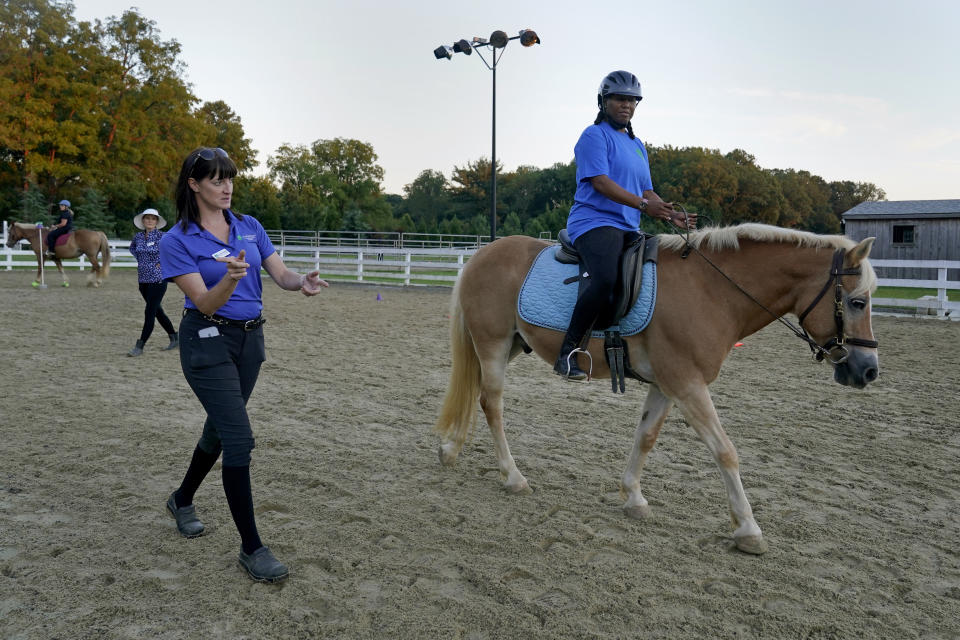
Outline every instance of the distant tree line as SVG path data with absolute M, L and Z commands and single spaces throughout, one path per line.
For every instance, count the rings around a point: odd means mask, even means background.
M 489 235 L 491 162 L 483 158 L 455 167 L 449 178 L 440 171 L 426 168 L 399 194 L 382 193 L 383 169 L 371 144 L 341 137 L 296 145 L 284 144 L 268 157 L 266 175 L 253 175 L 256 155 L 236 113 L 223 101 L 201 103 L 185 80 L 178 42 L 162 40 L 153 22 L 132 9 L 103 21 L 79 22 L 73 18 L 73 4 L 53 0 L 7 0 L 0 4 L 0 205 L 0 216 L 9 220 L 48 221 L 61 198 L 72 200 L 78 225 L 126 238 L 133 232 L 132 215 L 152 206 L 170 219 L 175 218 L 172 191 L 183 157 L 197 145 L 224 147 L 242 172 L 235 181 L 234 209 L 257 216 L 268 229 L 308 229 L 385 232 L 389 231 Z M 648 146 L 655 187 L 660 195 L 698 213 L 705 224 L 726 224 L 755 221 L 825 233 L 840 232 L 840 215 L 862 201 L 886 199 L 883 190 L 871 183 L 826 180 L 803 170 L 761 168 L 747 151 Z M 576 187 L 576 165 L 571 161 L 542 168 L 523 166 L 506 173 L 497 165 L 498 235 L 556 233 L 564 227 Z M 659 230 L 657 223 L 647 222 L 649 232 Z

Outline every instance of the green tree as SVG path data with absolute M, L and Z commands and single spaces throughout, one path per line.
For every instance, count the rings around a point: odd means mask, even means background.
M 331 140 L 316 140 L 309 148 L 303 145 L 283 145 L 267 160 L 271 177 L 281 185 L 282 198 L 289 213 L 298 219 L 311 219 L 323 226 L 300 227 L 312 228 L 340 229 L 346 218 L 347 211 L 355 209 L 361 212 L 364 223 L 391 221 L 390 206 L 382 196 L 380 186 L 383 176 L 383 169 L 376 163 L 377 157 L 371 145 L 357 140 L 338 138 Z
M 232 208 L 241 213 L 253 215 L 267 229 L 281 229 L 283 208 L 277 189 L 273 182 L 266 176 L 238 178 L 234 180 L 234 190 Z
M 241 173 L 247 172 L 255 167 L 257 163 L 256 159 L 257 151 L 251 148 L 252 141 L 245 136 L 240 117 L 224 101 L 204 102 L 197 114 L 214 130 L 213 139 L 204 146 L 219 147 L 227 151 Z
M 435 229 L 438 222 L 450 215 L 451 197 L 448 189 L 449 185 L 442 172 L 427 169 L 422 171 L 412 182 L 404 187 L 406 210 L 417 225 L 424 229 Z
M 108 212 L 106 199 L 96 188 L 89 188 L 84 191 L 83 199 L 73 207 L 76 214 L 75 226 L 104 232 L 109 236 L 113 236 L 117 233 L 115 217 Z

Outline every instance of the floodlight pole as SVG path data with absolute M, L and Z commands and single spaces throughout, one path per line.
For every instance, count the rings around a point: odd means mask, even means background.
M 496 151 L 496 69 L 498 61 L 502 56 L 509 41 L 519 39 L 525 47 L 540 43 L 539 37 L 531 30 L 523 30 L 520 35 L 509 37 L 503 32 L 493 32 L 490 41 L 479 38 L 474 38 L 472 43 L 462 40 L 455 44 L 453 48 L 442 46 L 433 52 L 438 59 L 452 57 L 452 52 L 457 51 L 469 54 L 471 49 L 475 51 L 486 66 L 491 72 L 492 77 L 491 146 L 491 170 L 490 193 L 491 197 L 490 220 L 490 242 L 495 241 L 497 224 L 497 203 L 496 184 L 497 180 Z M 481 51 L 481 47 L 491 47 L 491 60 L 488 64 Z M 468 47 L 464 52 L 463 47 Z

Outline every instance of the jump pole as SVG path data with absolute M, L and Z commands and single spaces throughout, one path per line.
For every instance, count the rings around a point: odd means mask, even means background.
M 42 232 L 43 222 L 37 222 L 38 240 L 38 244 L 40 251 L 40 282 L 39 289 L 45 289 L 48 287 L 45 283 L 44 271 L 45 251 L 43 245 Z

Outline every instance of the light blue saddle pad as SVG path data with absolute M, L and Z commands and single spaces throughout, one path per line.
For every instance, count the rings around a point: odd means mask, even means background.
M 539 253 L 525 279 L 518 300 L 518 312 L 523 320 L 534 325 L 565 332 L 569 324 L 578 294 L 579 282 L 564 284 L 565 279 L 577 276 L 579 271 L 578 265 L 560 263 L 554 259 L 560 245 L 551 245 Z M 636 303 L 621 320 L 619 324 L 621 335 L 626 336 L 634 335 L 644 330 L 652 317 L 655 305 L 657 280 L 656 263 L 645 261 L 642 270 L 640 294 Z M 603 337 L 603 331 L 592 331 L 593 337 Z

